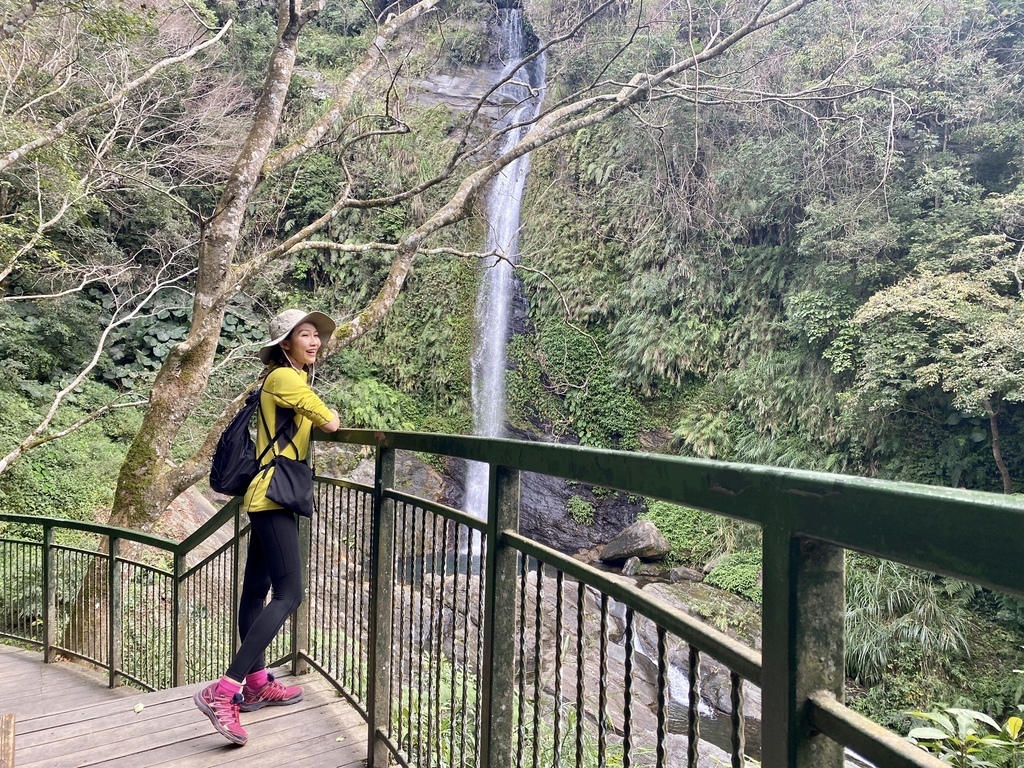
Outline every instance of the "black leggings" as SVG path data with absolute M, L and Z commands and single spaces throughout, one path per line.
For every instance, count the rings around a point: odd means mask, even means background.
M 265 651 L 287 619 L 302 602 L 303 592 L 297 521 L 295 514 L 284 510 L 253 512 L 250 516 L 251 524 L 247 558 L 241 592 L 238 623 L 241 645 L 226 673 L 232 679 L 242 681 L 248 674 L 266 667 Z M 272 587 L 273 595 L 269 603 L 264 604 Z

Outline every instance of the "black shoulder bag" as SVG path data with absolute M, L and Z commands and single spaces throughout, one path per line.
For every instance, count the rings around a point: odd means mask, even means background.
M 306 462 L 278 455 L 276 445 L 276 436 L 270 446 L 274 453 L 274 457 L 270 463 L 275 467 L 266 493 L 267 498 L 294 513 L 308 517 L 312 516 L 314 508 L 314 500 L 312 471 L 310 465 Z M 265 430 L 269 436 L 269 427 L 260 405 L 260 417 L 263 421 Z M 289 442 L 295 447 L 294 443 L 289 436 Z

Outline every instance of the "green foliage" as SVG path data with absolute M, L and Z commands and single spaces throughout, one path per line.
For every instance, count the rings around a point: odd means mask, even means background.
M 417 689 L 414 684 L 403 684 L 392 701 L 392 720 L 406 736 L 402 746 L 407 755 L 437 755 L 441 765 L 468 765 L 476 751 L 478 688 L 477 676 L 461 664 L 453 664 L 445 655 L 435 655 L 425 651 L 419 667 L 420 674 L 427 670 L 427 679 L 419 679 L 418 684 L 436 692 L 437 700 L 425 701 L 423 688 Z
M 647 501 L 647 509 L 639 518 L 651 520 L 671 544 L 671 551 L 665 561 L 669 566 L 682 565 L 699 568 L 730 549 L 735 544 L 738 524 L 720 516 L 660 501 Z
M 595 517 L 595 510 L 594 505 L 577 495 L 573 495 L 568 500 L 566 504 L 566 510 L 569 516 L 578 524 L 582 526 L 590 526 L 594 523 Z
M 124 454 L 124 443 L 115 443 L 104 432 L 104 424 L 94 422 L 65 437 L 47 444 L 26 455 L 0 477 L 0 510 L 10 513 L 43 516 L 56 516 L 77 520 L 92 521 L 109 508 L 119 466 Z M 0 396 L 0 415 L 12 428 L 8 436 L 21 437 L 13 430 L 13 425 L 22 423 L 25 411 L 32 412 L 32 407 L 15 395 Z M 112 430 L 115 434 L 132 431 L 128 414 L 118 414 L 119 423 Z M 66 418 L 74 418 L 76 413 L 70 412 Z
M 98 335 L 97 309 L 79 295 L 38 305 L 26 301 L 0 304 L 0 353 L 5 365 L 5 375 L 0 383 L 0 388 L 18 388 L 33 396 L 43 393 L 39 385 L 46 383 L 58 383 L 70 374 L 77 371 L 81 361 L 88 359 Z
M 716 563 L 714 567 L 706 577 L 705 582 L 709 584 L 738 594 L 756 603 L 762 603 L 762 588 L 760 584 L 761 564 L 761 553 L 757 551 L 742 551 L 722 556 Z
M 398 392 L 372 378 L 356 380 L 349 386 L 336 386 L 323 393 L 329 402 L 336 404 L 342 423 L 353 428 L 363 428 L 385 430 L 414 430 L 420 410 L 419 406 L 414 399 L 403 393 Z
M 921 675 L 949 669 L 951 664 L 969 654 L 968 627 L 971 620 L 968 609 L 975 595 L 975 588 L 963 583 L 931 576 L 898 564 L 858 557 L 852 559 L 847 578 L 846 661 L 848 675 L 866 685 L 884 685 L 905 644 L 915 648 L 919 654 L 916 672 Z
M 957 768 L 1019 768 L 1021 757 L 1024 753 L 1024 722 L 1019 716 L 1011 716 L 1001 725 L 985 713 L 961 708 L 946 708 L 940 711 L 909 713 L 916 719 L 927 723 L 912 729 L 907 736 L 913 743 L 939 756 L 942 761 Z
M 473 262 L 455 258 L 434 257 L 419 264 L 409 278 L 407 286 L 385 321 L 369 339 L 359 345 L 360 352 L 373 362 L 376 373 L 388 386 L 414 397 L 422 409 L 423 419 L 417 426 L 435 431 L 463 431 L 469 425 L 470 373 L 469 363 L 473 341 L 473 311 L 477 278 Z
M 647 422 L 645 407 L 627 384 L 617 380 L 614 370 L 608 365 L 603 352 L 601 334 L 588 334 L 558 321 L 543 324 L 538 335 L 535 355 L 541 366 L 542 386 L 562 396 L 567 427 L 577 434 L 581 444 L 602 447 L 618 447 L 635 450 L 639 447 L 639 435 Z M 527 382 L 526 386 L 536 390 L 536 382 Z
M 561 398 L 545 385 L 545 378 L 541 361 L 535 350 L 535 340 L 529 335 L 517 334 L 512 336 L 506 348 L 506 356 L 509 369 L 506 376 L 506 408 L 508 421 L 521 428 L 542 430 L 546 428 L 559 435 L 565 432 L 568 418 Z
M 482 29 L 460 28 L 445 36 L 445 52 L 447 63 L 452 66 L 472 66 L 480 64 L 485 61 L 488 53 L 488 38 Z
M 266 73 L 266 65 L 276 37 L 276 25 L 273 6 L 261 4 L 236 5 L 236 22 L 228 42 L 228 55 L 244 78 L 247 86 L 255 90 L 261 86 Z

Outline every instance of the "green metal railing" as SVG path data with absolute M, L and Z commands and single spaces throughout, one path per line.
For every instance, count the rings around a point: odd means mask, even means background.
M 765 766 L 842 766 L 846 747 L 879 766 L 941 766 L 936 759 L 852 712 L 843 703 L 844 549 L 864 552 L 1010 594 L 1024 595 L 1023 563 L 1016 550 L 1024 530 L 1024 503 L 1001 496 L 782 469 L 513 441 L 405 433 L 344 431 L 318 439 L 376 448 L 374 486 L 318 477 L 318 514 L 303 528 L 309 596 L 270 655 L 300 671 L 311 665 L 333 683 L 368 721 L 371 766 L 551 766 L 704 764 L 709 757 L 738 767 L 754 756 Z M 48 660 L 55 653 L 77 656 L 108 667 L 110 679 L 153 688 L 216 677 L 235 648 L 234 614 L 247 529 L 233 502 L 183 543 L 78 523 L 0 515 L 20 533 L 0 540 L 0 634 L 38 644 Z M 533 472 L 691 507 L 760 525 L 763 544 L 763 621 L 760 653 L 672 608 L 632 585 L 519 534 L 520 475 Z M 396 451 L 487 462 L 491 469 L 486 520 L 398 491 Z M 69 623 L 85 582 L 89 596 L 120 595 L 96 613 L 94 624 L 103 628 L 101 647 L 68 647 Z M 147 622 L 145 642 L 126 643 L 125 627 Z M 96 547 L 63 540 L 72 535 L 94 536 Z M 169 656 L 142 652 L 149 645 L 171 649 Z M 167 670 L 145 659 L 171 657 Z M 701 716 L 710 698 L 718 717 Z M 749 718 L 760 696 L 761 719 Z
M 0 539 L 0 636 L 41 648 L 46 663 L 58 657 L 75 658 L 106 669 L 110 687 L 125 683 L 149 691 L 215 678 L 224 672 L 237 645 L 236 618 L 238 592 L 248 532 L 247 522 L 235 499 L 182 543 L 126 529 L 75 521 L 0 513 L 0 524 L 6 524 L 6 535 Z M 276 639 L 269 655 L 279 661 L 293 656 L 291 625 Z

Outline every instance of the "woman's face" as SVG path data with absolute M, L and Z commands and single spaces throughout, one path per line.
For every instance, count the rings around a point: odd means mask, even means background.
M 294 363 L 298 365 L 311 365 L 315 363 L 316 357 L 321 344 L 317 328 L 311 323 L 305 322 L 299 324 L 280 345 Z

